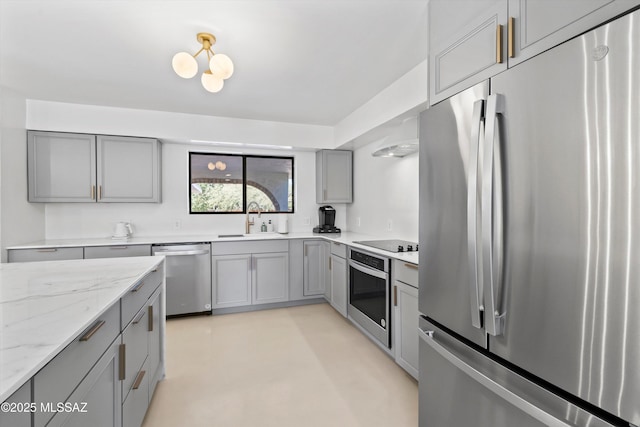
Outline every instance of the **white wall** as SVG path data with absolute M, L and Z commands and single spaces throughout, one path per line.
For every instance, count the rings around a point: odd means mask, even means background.
M 412 154 L 403 158 L 390 158 L 374 157 L 370 154 L 379 148 L 378 144 L 373 143 L 354 150 L 354 203 L 347 206 L 347 228 L 351 231 L 375 235 L 380 238 L 397 238 L 418 242 L 418 153 Z M 388 221 L 392 223 L 392 230 L 388 230 Z M 361 221 L 358 227 L 358 217 Z
M 6 262 L 6 254 L 5 247 L 15 244 L 44 239 L 45 231 L 44 204 L 32 204 L 27 202 L 27 176 L 26 129 L 25 125 L 26 117 L 26 101 L 24 97 L 12 90 L 0 86 L 0 241 L 2 248 L 2 262 Z
M 137 236 L 236 234 L 244 232 L 245 215 L 239 214 L 209 215 L 189 215 L 189 200 L 188 155 L 189 151 L 207 152 L 224 152 L 229 150 L 202 145 L 166 143 L 162 145 L 162 203 L 158 204 L 113 203 L 109 204 L 73 203 L 46 203 L 46 239 L 106 237 L 112 235 L 114 224 L 119 221 L 132 221 Z M 287 215 L 276 214 L 264 215 L 256 221 L 257 225 L 272 218 L 274 225 L 282 218 L 287 217 L 289 221 L 289 231 L 310 231 L 313 226 L 317 225 L 317 207 L 315 200 L 315 153 L 311 151 L 265 150 L 242 150 L 247 154 L 257 154 L 294 156 L 295 190 L 295 214 Z M 344 227 L 346 223 L 346 207 L 336 206 L 338 213 L 337 225 Z M 181 224 L 180 229 L 174 225 L 178 220 Z M 259 227 L 254 226 L 252 231 L 259 231 Z M 307 218 L 310 224 L 304 223 Z

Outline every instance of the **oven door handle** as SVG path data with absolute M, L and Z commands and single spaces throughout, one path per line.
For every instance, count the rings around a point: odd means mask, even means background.
M 384 280 L 388 280 L 388 273 L 374 269 L 365 265 L 349 259 L 349 266 L 365 274 L 379 278 Z

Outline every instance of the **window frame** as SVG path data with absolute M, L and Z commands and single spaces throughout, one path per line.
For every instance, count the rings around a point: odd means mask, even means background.
M 239 214 L 246 215 L 247 211 L 247 187 L 246 170 L 247 158 L 260 158 L 283 159 L 291 161 L 291 190 L 292 206 L 291 211 L 267 211 L 262 213 L 269 214 L 294 214 L 296 205 L 295 190 L 295 156 L 260 155 L 217 152 L 201 152 L 189 151 L 188 165 L 189 201 L 189 214 L 198 215 Z M 237 211 L 231 212 L 227 211 L 213 212 L 196 212 L 192 211 L 192 194 L 191 187 L 193 183 L 191 182 L 192 170 L 192 162 L 191 160 L 193 155 L 233 156 L 234 157 L 242 157 L 242 211 Z

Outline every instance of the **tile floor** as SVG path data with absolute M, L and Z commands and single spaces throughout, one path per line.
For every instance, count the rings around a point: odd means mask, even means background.
M 395 426 L 418 426 L 418 384 L 347 320 L 327 304 L 317 304 L 297 307 L 236 314 L 172 319 L 167 322 L 167 377 L 159 383 L 144 423 L 143 427 L 210 426 L 297 426 Z

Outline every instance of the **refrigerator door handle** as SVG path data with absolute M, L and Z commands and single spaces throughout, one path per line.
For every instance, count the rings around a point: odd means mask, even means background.
M 504 96 L 497 94 L 493 94 L 488 97 L 487 106 L 485 144 L 483 148 L 481 208 L 482 212 L 482 263 L 485 312 L 485 330 L 491 335 L 496 336 L 503 335 L 505 315 L 499 311 L 497 300 L 500 296 L 502 261 L 502 229 L 503 225 L 502 210 L 502 180 L 501 171 L 499 127 L 498 118 L 504 111 Z
M 478 166 L 481 137 L 483 133 L 484 104 L 484 100 L 479 100 L 474 103 L 473 109 L 470 148 L 469 170 L 467 192 L 467 226 L 468 258 L 470 273 L 469 289 L 470 293 L 470 298 L 471 320 L 473 326 L 480 329 L 482 328 L 482 312 L 484 308 L 481 303 L 482 299 L 482 280 L 478 250 L 478 215 L 479 211 L 478 206 Z
M 462 360 L 444 346 L 437 342 L 434 331 L 426 330 L 418 328 L 420 338 L 435 351 L 458 369 L 490 391 L 519 409 L 547 426 L 556 427 L 570 427 L 571 425 L 555 417 L 491 379 Z

